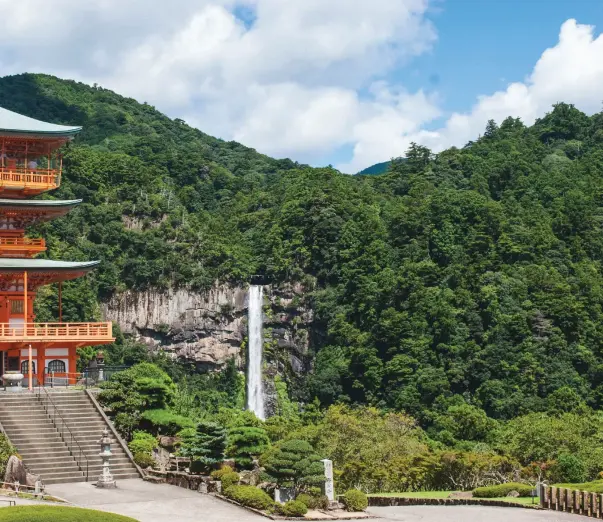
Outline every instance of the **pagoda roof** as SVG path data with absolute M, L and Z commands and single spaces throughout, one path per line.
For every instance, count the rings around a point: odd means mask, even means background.
M 82 126 L 69 126 L 54 124 L 34 119 L 0 107 L 0 135 L 5 135 L 35 137 L 71 138 L 82 130 Z
M 34 291 L 41 286 L 57 282 L 74 279 L 85 275 L 91 270 L 99 265 L 101 261 L 75 262 L 59 261 L 43 259 L 19 258 L 0 258 L 0 291 L 14 291 L 17 284 L 22 278 L 22 273 L 27 272 L 28 276 L 28 287 L 30 291 Z
M 72 200 L 24 200 L 0 198 L 0 207 L 6 207 L 33 208 L 39 209 L 48 208 L 54 208 L 71 207 L 79 205 L 82 201 L 82 199 Z
M 75 271 L 77 272 L 88 271 L 99 265 L 101 261 L 75 262 L 61 261 L 42 259 L 26 259 L 0 258 L 0 272 L 14 271 L 21 272 L 25 271 L 40 272 L 50 271 L 51 272 L 70 272 Z

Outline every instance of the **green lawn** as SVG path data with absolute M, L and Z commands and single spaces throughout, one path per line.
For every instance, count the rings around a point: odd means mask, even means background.
M 603 480 L 595 480 L 595 481 L 584 483 L 577 483 L 555 484 L 552 486 L 576 490 L 585 491 L 597 493 L 603 493 Z
M 369 494 L 368 496 L 390 497 L 413 498 L 424 498 L 441 499 L 448 498 L 452 491 L 424 491 L 422 492 L 402 492 Z M 499 497 L 501 498 L 481 499 L 486 501 L 491 500 L 502 501 L 512 503 L 527 505 L 533 504 L 538 506 L 539 502 L 538 498 L 533 499 L 530 497 L 520 497 L 516 498 L 510 497 Z
M 138 522 L 134 519 L 119 515 L 99 511 L 67 507 L 38 505 L 34 506 L 21 506 L 0 508 L 0 522 L 107 522 Z

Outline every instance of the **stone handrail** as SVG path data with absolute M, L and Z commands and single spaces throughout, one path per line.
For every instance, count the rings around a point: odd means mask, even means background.
M 141 477 L 144 478 L 145 474 L 138 464 L 134 460 L 134 458 L 126 443 L 116 430 L 113 424 L 106 414 L 94 395 L 88 388 L 85 391 L 92 403 L 99 413 L 103 419 L 105 423 L 109 428 L 113 436 L 117 442 L 124 451 L 134 466 Z

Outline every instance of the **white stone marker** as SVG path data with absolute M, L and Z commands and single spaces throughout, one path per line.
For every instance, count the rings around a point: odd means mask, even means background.
M 325 478 L 324 488 L 324 492 L 330 502 L 333 502 L 335 499 L 334 485 L 333 476 L 333 465 L 331 460 L 327 459 L 323 459 Z

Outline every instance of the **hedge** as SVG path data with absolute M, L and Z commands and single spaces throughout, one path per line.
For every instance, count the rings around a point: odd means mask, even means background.
M 364 511 L 368 506 L 368 499 L 366 494 L 361 491 L 355 489 L 347 490 L 342 499 L 344 505 L 347 511 L 355 512 Z
M 512 491 L 517 491 L 520 497 L 530 497 L 533 489 L 532 486 L 520 483 L 506 483 L 493 486 L 480 487 L 473 490 L 473 497 L 478 498 L 494 498 L 505 497 Z
M 268 494 L 262 490 L 253 486 L 241 485 L 232 485 L 222 492 L 225 496 L 243 505 L 257 509 L 266 510 L 274 507 L 274 502 Z
M 280 511 L 284 516 L 291 517 L 303 517 L 308 511 L 307 506 L 302 502 L 298 500 L 293 500 L 287 502 L 280 507 Z

